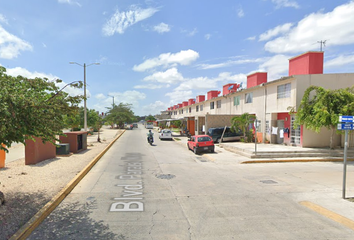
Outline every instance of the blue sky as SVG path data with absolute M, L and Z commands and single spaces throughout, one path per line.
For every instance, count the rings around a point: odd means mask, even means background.
M 204 95 L 211 90 L 221 90 L 224 84 L 246 82 L 246 76 L 257 71 L 268 71 L 268 82 L 288 75 L 288 59 L 308 51 L 320 51 L 319 41 L 326 40 L 324 73 L 345 73 L 354 71 L 354 1 L 342 0 L 249 0 L 245 1 L 225 0 L 102 0 L 98 1 L 86 0 L 0 0 L 0 65 L 7 67 L 7 74 L 31 77 L 46 77 L 50 80 L 60 78 L 66 83 L 83 79 L 84 68 L 71 62 L 88 65 L 94 63 L 101 64 L 86 66 L 87 91 L 89 98 L 87 102 L 88 108 L 104 112 L 110 107 L 114 98 L 116 104 L 120 102 L 131 103 L 136 115 L 157 114 L 171 106 L 199 95 Z M 72 94 L 82 94 L 83 90 L 66 89 Z

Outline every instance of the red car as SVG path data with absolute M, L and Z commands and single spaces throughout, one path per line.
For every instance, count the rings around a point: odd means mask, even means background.
M 193 150 L 195 154 L 197 154 L 201 152 L 214 152 L 214 148 L 215 148 L 213 140 L 207 135 L 194 135 L 196 136 L 191 136 L 188 140 L 187 145 L 188 149 Z

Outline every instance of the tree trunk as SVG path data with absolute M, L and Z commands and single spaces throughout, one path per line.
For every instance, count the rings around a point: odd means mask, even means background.
M 332 126 L 331 128 L 330 143 L 330 149 L 334 149 L 334 140 L 333 142 L 334 135 L 336 131 L 336 126 Z

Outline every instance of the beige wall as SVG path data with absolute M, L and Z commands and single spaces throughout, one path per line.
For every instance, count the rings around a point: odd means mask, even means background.
M 206 123 L 206 132 L 207 132 L 209 128 L 220 127 L 231 126 L 231 119 L 236 115 L 211 115 L 207 114 L 205 119 Z
M 296 79 L 296 104 L 297 108 L 299 106 L 303 96 L 306 89 L 312 85 L 319 86 L 320 86 L 326 89 L 337 89 L 350 87 L 354 86 L 354 73 L 345 73 L 343 74 L 318 74 L 304 75 L 300 75 L 294 76 Z
M 324 128 L 323 127 L 319 133 L 317 133 L 304 127 L 303 130 L 302 143 L 302 147 L 328 147 L 330 146 L 330 142 L 331 130 Z M 333 138 L 334 147 L 342 145 L 341 144 L 341 136 L 336 134 Z

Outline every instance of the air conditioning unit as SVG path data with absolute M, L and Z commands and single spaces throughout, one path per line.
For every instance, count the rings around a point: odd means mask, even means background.
M 56 155 L 69 155 L 70 153 L 70 144 L 68 143 L 61 143 L 63 144 L 58 144 L 56 150 Z

